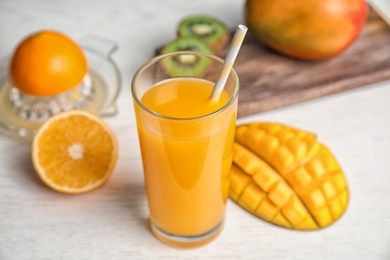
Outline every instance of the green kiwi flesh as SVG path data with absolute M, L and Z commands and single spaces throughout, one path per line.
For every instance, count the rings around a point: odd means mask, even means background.
M 184 19 L 179 23 L 178 30 L 178 36 L 182 37 L 193 36 L 200 38 L 208 43 L 214 52 L 218 52 L 226 43 L 228 39 L 229 32 L 225 24 L 221 21 L 216 18 L 211 17 L 207 16 L 191 16 Z
M 210 63 L 209 59 L 203 56 L 194 54 L 178 54 L 173 56 L 163 59 L 161 63 L 164 69 L 169 75 L 173 77 L 184 76 L 191 76 L 198 77 L 202 75 L 205 71 Z M 178 51 L 193 51 L 209 54 L 213 53 L 207 43 L 200 39 L 195 37 L 179 37 L 168 43 L 162 50 L 162 54 L 165 54 Z

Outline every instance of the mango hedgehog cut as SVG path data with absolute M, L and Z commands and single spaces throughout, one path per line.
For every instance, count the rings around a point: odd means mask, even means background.
M 285 125 L 273 123 L 251 123 L 251 124 L 237 126 L 235 138 L 229 195 L 232 200 L 254 215 L 270 223 L 287 228 L 301 230 L 317 230 L 328 226 L 340 218 L 344 213 L 348 205 L 349 195 L 347 183 L 340 166 L 328 148 L 322 144 L 318 142 L 314 134 L 293 128 Z

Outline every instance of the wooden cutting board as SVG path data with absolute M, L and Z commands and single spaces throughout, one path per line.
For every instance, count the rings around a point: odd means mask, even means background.
M 316 62 L 303 61 L 287 57 L 276 52 L 265 46 L 248 34 L 242 46 L 234 67 L 240 79 L 240 90 L 238 106 L 238 117 L 241 117 L 286 106 L 313 99 L 365 86 L 369 84 L 390 79 L 390 28 L 375 10 L 371 9 L 364 30 L 356 41 L 343 53 L 329 60 Z M 225 58 L 227 47 L 217 55 Z

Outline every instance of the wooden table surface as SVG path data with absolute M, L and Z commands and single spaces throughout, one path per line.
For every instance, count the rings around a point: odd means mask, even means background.
M 251 122 L 261 120 L 281 122 L 317 133 L 320 141 L 328 145 L 337 157 L 345 172 L 350 187 L 351 197 L 349 207 L 345 215 L 333 226 L 317 232 L 298 232 L 275 227 L 252 216 L 229 200 L 224 231 L 216 240 L 207 246 L 193 250 L 179 250 L 166 246 L 154 238 L 147 227 L 147 207 L 138 141 L 130 91 L 130 81 L 136 69 L 153 55 L 155 48 L 175 37 L 176 22 L 186 15 L 203 13 L 219 17 L 232 28 L 243 21 L 243 0 L 231 0 L 228 5 L 222 0 L 168 1 L 134 0 L 56 1 L 0 0 L 0 58 L 9 55 L 16 43 L 27 34 L 40 29 L 54 29 L 62 31 L 77 39 L 89 32 L 118 42 L 119 50 L 113 55 L 123 76 L 122 91 L 118 101 L 119 115 L 105 119 L 115 132 L 120 142 L 119 160 L 114 173 L 106 185 L 93 192 L 82 195 L 65 195 L 50 190 L 38 179 L 32 167 L 30 156 L 30 144 L 0 134 L 0 260 L 49 259 L 272 259 L 390 259 L 390 82 L 382 82 L 355 90 L 276 110 L 241 118 L 238 123 Z M 390 15 L 390 3 L 386 0 L 376 0 L 380 10 Z

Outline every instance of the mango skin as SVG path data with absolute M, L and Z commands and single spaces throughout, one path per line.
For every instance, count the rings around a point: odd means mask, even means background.
M 328 59 L 339 54 L 349 47 L 359 35 L 366 21 L 368 10 L 368 4 L 363 0 L 296 0 L 292 1 L 280 0 L 247 0 L 245 4 L 245 21 L 250 33 L 262 42 L 275 50 L 292 57 L 305 60 L 319 60 Z
M 293 128 L 285 125 L 273 123 L 251 123 L 237 127 L 233 152 L 233 164 L 231 172 L 230 190 L 229 194 L 230 198 L 243 208 L 257 217 L 275 225 L 296 230 L 317 230 L 329 226 L 340 218 L 346 211 L 349 199 L 349 192 L 346 180 L 339 164 L 329 149 L 317 141 L 314 134 Z

